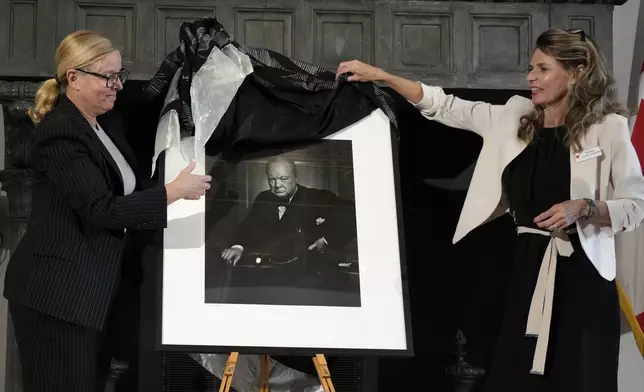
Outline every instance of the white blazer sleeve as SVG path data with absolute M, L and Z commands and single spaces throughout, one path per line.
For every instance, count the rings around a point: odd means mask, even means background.
M 472 131 L 484 137 L 488 131 L 495 129 L 495 122 L 503 117 L 504 105 L 494 105 L 484 102 L 463 100 L 453 95 L 446 95 L 442 88 L 435 86 L 428 86 L 421 83 L 423 93 L 423 97 L 420 102 L 413 104 L 420 111 L 423 116 L 430 120 L 434 120 L 451 127 Z
M 605 201 L 608 207 L 613 234 L 625 231 L 633 231 L 638 228 L 644 219 L 644 179 L 638 157 L 630 140 L 630 134 L 626 118 L 622 116 L 611 116 L 611 122 L 607 127 L 606 131 L 611 133 L 611 180 L 614 190 L 612 199 Z

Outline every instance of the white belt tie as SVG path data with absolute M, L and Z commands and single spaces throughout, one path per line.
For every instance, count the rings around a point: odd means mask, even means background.
M 529 311 L 526 330 L 526 336 L 537 337 L 531 373 L 540 375 L 544 374 L 552 314 L 557 260 L 558 255 L 569 257 L 574 251 L 568 235 L 576 230 L 550 232 L 523 226 L 519 226 L 517 230 L 518 234 L 525 233 L 538 234 L 551 237 L 543 257 Z

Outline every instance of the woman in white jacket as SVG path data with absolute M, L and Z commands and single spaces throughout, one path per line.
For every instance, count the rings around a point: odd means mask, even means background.
M 639 162 L 631 142 L 624 109 L 609 98 L 613 88 L 613 81 L 603 57 L 592 40 L 581 30 L 553 30 L 545 31 L 538 39 L 527 76 L 532 95 L 531 100 L 515 95 L 503 105 L 466 101 L 444 93 L 443 89 L 408 80 L 355 60 L 340 64 L 337 74 L 349 74 L 348 81 L 380 81 L 388 85 L 416 106 L 426 118 L 454 127 L 472 131 L 483 137 L 484 142 L 454 236 L 455 243 L 475 228 L 507 212 L 513 215 L 517 228 L 518 238 L 505 315 L 493 363 L 486 384 L 486 392 L 616 392 L 619 342 L 619 303 L 615 281 L 616 271 L 614 234 L 636 229 L 644 218 L 644 180 Z

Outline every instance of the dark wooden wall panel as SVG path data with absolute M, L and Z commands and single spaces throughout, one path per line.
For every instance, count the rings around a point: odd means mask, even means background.
M 11 3 L 10 16 L 10 34 L 8 38 L 9 50 L 9 59 L 15 61 L 35 61 L 37 57 L 37 41 L 36 30 L 38 10 L 36 1 L 15 1 Z
M 553 27 L 566 28 L 578 28 L 582 29 L 593 38 L 605 56 L 611 71 L 612 69 L 613 33 L 613 10 L 611 6 L 599 4 L 595 5 L 583 4 L 552 4 L 550 10 L 550 19 Z
M 293 9 L 276 8 L 274 9 L 238 8 L 236 11 L 234 27 L 234 35 L 235 39 L 248 45 L 257 47 L 261 47 L 276 51 L 290 57 L 293 55 L 293 49 L 295 45 L 293 31 L 295 23 L 294 13 Z
M 53 30 L 56 24 L 55 19 L 51 16 L 56 14 L 56 2 L 43 0 L 0 0 L 0 75 L 23 75 L 27 76 L 44 74 L 53 68 L 53 60 L 56 44 Z
M 359 59 L 417 80 L 450 88 L 526 89 L 525 73 L 538 35 L 550 26 L 582 28 L 596 38 L 611 64 L 612 46 L 612 5 L 596 5 L 531 3 L 368 0 L 170 0 L 3 0 L 0 4 L 0 76 L 51 76 L 54 72 L 54 54 L 57 43 L 69 32 L 83 28 L 93 29 L 109 37 L 122 52 L 124 65 L 132 70 L 134 79 L 147 79 L 155 73 L 165 56 L 177 47 L 180 23 L 206 16 L 216 16 L 236 40 L 247 45 L 269 48 L 293 58 L 310 62 L 334 70 L 341 61 Z

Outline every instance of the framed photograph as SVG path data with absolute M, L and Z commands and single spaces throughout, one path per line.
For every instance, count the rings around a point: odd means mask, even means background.
M 321 141 L 286 149 L 265 149 L 260 155 L 247 154 L 232 161 L 206 156 L 205 151 L 197 151 L 198 171 L 213 175 L 212 188 L 200 201 L 178 201 L 168 207 L 168 226 L 164 234 L 163 261 L 160 275 L 159 340 L 161 349 L 192 352 L 280 354 L 412 355 L 412 350 L 398 178 L 397 149 L 388 118 L 379 109 L 361 121 Z M 163 173 L 166 183 L 172 181 L 187 162 L 179 151 L 167 150 L 163 161 Z

